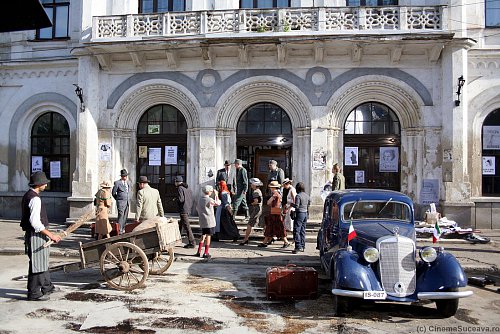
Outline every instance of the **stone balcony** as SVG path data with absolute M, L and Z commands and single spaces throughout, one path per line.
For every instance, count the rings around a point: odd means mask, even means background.
M 418 34 L 447 32 L 448 10 L 447 6 L 413 6 L 409 7 L 395 6 L 388 7 L 327 7 L 268 9 L 246 9 L 180 12 L 171 12 L 148 14 L 139 14 L 93 17 L 92 42 L 117 42 L 139 40 L 163 37 L 170 38 L 191 38 L 195 37 L 216 38 L 255 37 L 256 34 L 277 35 L 285 34 L 290 37 L 309 34 L 314 35 L 351 35 L 382 34 Z

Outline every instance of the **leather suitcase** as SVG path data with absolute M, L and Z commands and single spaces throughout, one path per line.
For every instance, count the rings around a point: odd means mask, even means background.
M 314 268 L 308 267 L 298 267 L 292 263 L 284 267 L 271 267 L 266 270 L 266 293 L 268 299 L 313 299 L 317 298 L 318 284 L 318 273 Z
M 125 233 L 129 233 L 133 231 L 135 227 L 139 225 L 141 223 L 139 222 L 135 222 L 131 223 L 127 223 L 125 226 Z
M 112 229 L 110 233 L 110 237 L 112 237 L 121 234 L 119 233 L 120 229 L 120 225 L 118 223 L 114 222 L 110 222 Z M 91 226 L 91 236 L 96 239 L 97 239 L 97 236 L 95 232 L 95 223 L 92 223 Z

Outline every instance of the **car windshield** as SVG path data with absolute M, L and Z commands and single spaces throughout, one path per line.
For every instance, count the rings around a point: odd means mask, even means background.
M 403 221 L 411 223 L 411 212 L 410 208 L 407 204 L 399 202 L 393 202 L 392 198 L 385 201 L 358 201 L 345 204 L 342 211 L 343 213 L 343 220 L 346 221 L 350 219 L 354 220 L 366 220 L 379 219 L 388 220 L 386 219 Z

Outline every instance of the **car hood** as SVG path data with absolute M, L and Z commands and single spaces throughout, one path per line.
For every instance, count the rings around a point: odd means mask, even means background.
M 387 221 L 379 220 L 381 221 L 357 222 L 353 222 L 353 227 L 356 233 L 356 238 L 350 242 L 351 244 L 356 243 L 364 244 L 366 246 L 374 247 L 377 240 L 381 237 L 396 234 L 407 237 L 415 241 L 415 228 L 410 224 L 401 222 Z M 349 226 L 346 223 L 346 236 L 348 232 Z

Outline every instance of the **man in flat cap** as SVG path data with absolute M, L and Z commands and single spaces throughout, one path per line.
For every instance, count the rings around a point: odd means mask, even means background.
M 120 226 L 120 232 L 121 234 L 125 232 L 125 225 L 128 217 L 129 209 L 129 199 L 130 195 L 131 185 L 128 179 L 128 173 L 126 169 L 121 169 L 120 174 L 121 178 L 115 182 L 111 193 L 116 202 L 118 214 L 118 222 Z
M 57 243 L 61 240 L 60 236 L 51 233 L 48 229 L 49 223 L 45 207 L 39 195 L 44 191 L 50 181 L 42 171 L 34 172 L 30 177 L 29 189 L 22 198 L 22 216 L 20 225 L 25 233 L 25 252 L 29 258 L 29 269 L 27 287 L 27 299 L 34 301 L 46 301 L 50 299 L 49 295 L 54 292 L 60 291 L 60 289 L 52 284 L 49 269 L 49 247 L 42 247 L 46 242 L 51 240 Z

